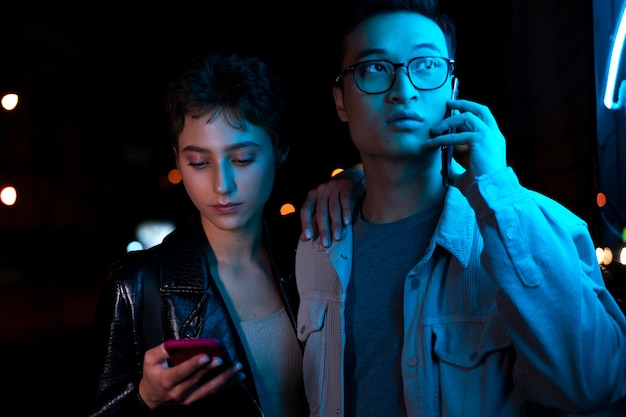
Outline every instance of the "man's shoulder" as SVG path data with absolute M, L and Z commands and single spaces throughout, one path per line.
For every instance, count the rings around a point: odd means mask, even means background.
M 529 194 L 538 207 L 540 207 L 544 213 L 548 214 L 552 217 L 559 220 L 559 223 L 573 225 L 587 225 L 587 223 L 579 216 L 563 204 L 556 200 L 546 195 L 536 191 L 528 190 Z

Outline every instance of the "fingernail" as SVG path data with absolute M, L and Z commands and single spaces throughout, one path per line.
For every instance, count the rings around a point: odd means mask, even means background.
M 351 223 L 351 219 L 350 216 L 346 216 L 345 218 L 344 216 L 344 225 L 349 225 Z
M 305 236 L 308 238 L 306 239 L 311 239 L 313 236 L 313 231 L 311 229 L 307 228 L 305 231 Z
M 341 240 L 341 232 L 339 231 L 334 231 L 333 237 L 335 241 L 337 241 Z
M 322 246 L 326 247 L 330 246 L 330 243 L 328 238 L 326 237 L 325 236 L 322 240 Z

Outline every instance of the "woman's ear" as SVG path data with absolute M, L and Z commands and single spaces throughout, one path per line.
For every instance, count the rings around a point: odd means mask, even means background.
M 347 123 L 347 118 L 345 110 L 344 102 L 343 97 L 343 89 L 337 86 L 333 86 L 333 95 L 335 103 L 337 113 L 340 120 Z
M 173 149 L 175 164 L 176 168 L 180 171 L 180 167 L 178 155 L 178 151 L 176 146 L 173 146 L 172 149 Z
M 289 153 L 289 147 L 285 147 L 287 148 L 281 150 L 277 150 L 276 155 L 276 168 L 277 168 L 283 165 Z

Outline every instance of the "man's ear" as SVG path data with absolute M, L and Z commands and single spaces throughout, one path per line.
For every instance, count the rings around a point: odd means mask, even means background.
M 344 104 L 343 95 L 343 89 L 337 86 L 333 86 L 333 95 L 336 109 L 339 119 L 344 122 L 347 122 L 347 117 Z

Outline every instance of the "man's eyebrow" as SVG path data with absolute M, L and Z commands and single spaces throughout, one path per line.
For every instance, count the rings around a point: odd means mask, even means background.
M 373 55 L 379 55 L 384 54 L 388 51 L 382 48 L 369 48 L 360 52 L 356 57 L 357 60 L 360 60 L 364 58 L 367 58 Z
M 389 52 L 388 50 L 383 48 L 367 48 L 360 52 L 356 57 L 357 60 L 362 60 L 362 59 L 370 57 L 374 55 L 383 55 Z M 413 50 L 425 49 L 429 49 L 434 52 L 441 53 L 441 51 L 435 44 L 428 42 L 424 43 L 414 44 L 412 47 Z

